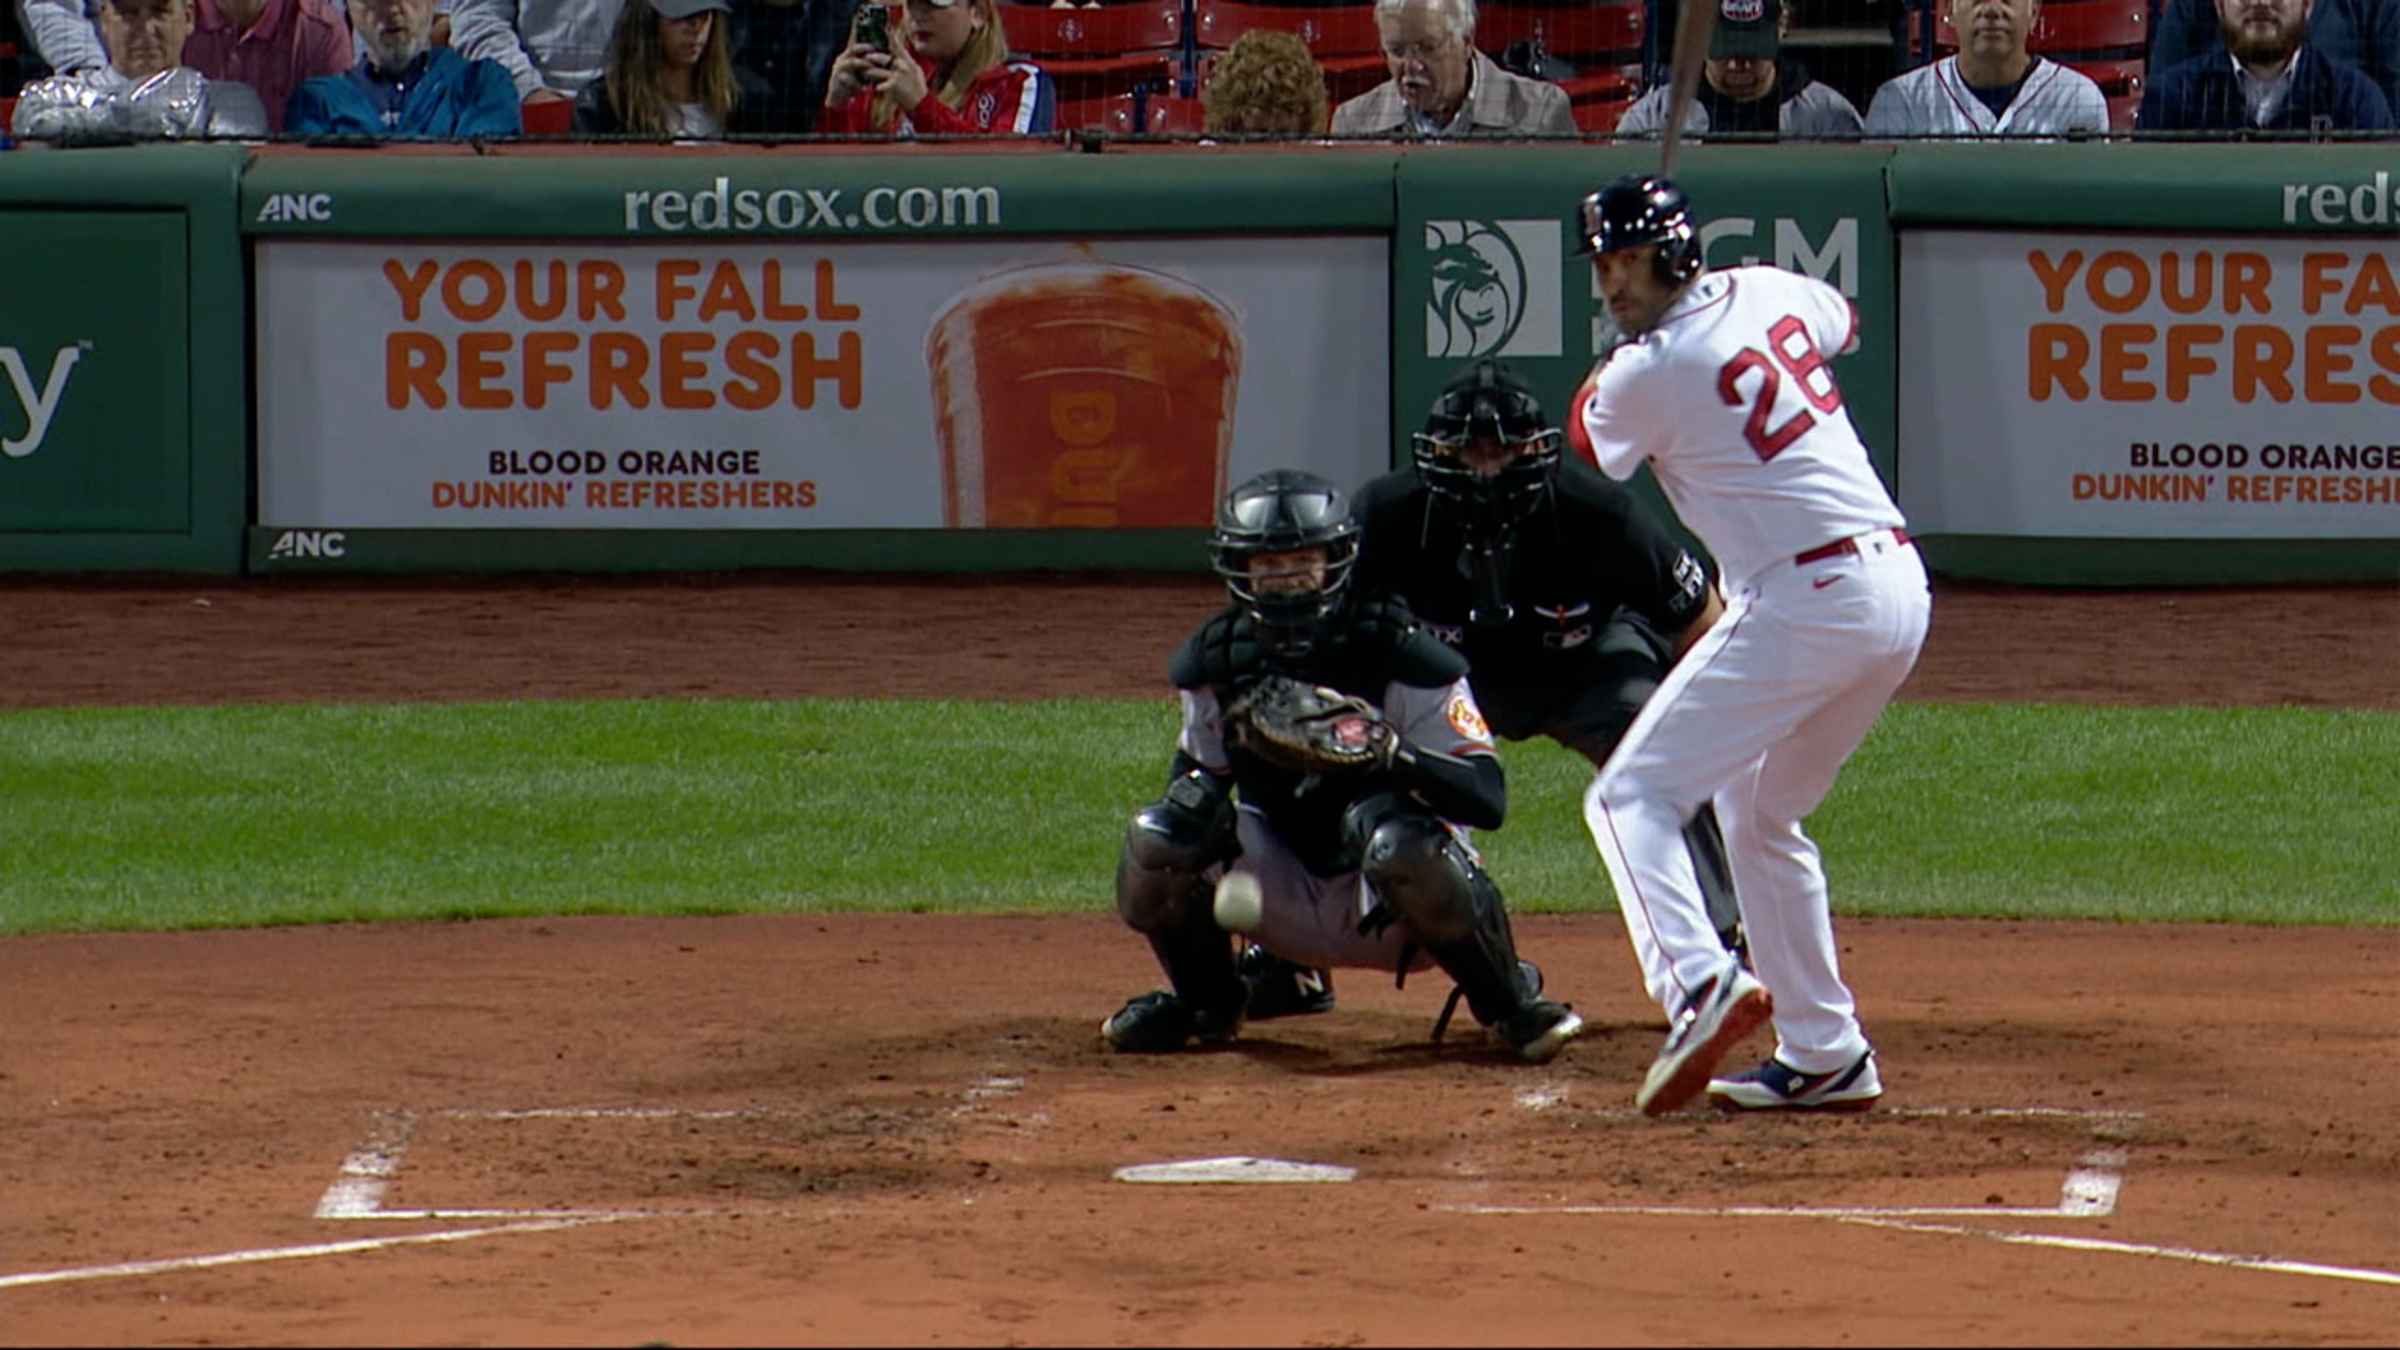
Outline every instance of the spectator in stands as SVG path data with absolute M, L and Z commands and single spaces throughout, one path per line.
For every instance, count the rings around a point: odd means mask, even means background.
M 1333 134 L 1396 137 L 1578 135 L 1564 88 L 1511 74 L 1474 47 L 1475 0 L 1375 0 L 1375 15 L 1391 79 L 1335 108 L 1331 128 Z
M 1799 138 L 1855 138 L 1862 132 L 1862 120 L 1855 106 L 1833 87 L 1817 82 L 1799 62 L 1781 54 L 1781 41 L 1790 14 L 1778 0 L 1722 0 L 1703 69 L 1703 79 L 1683 122 L 1685 135 L 1752 132 Z M 1663 135 L 1670 88 L 1660 83 L 1627 109 L 1615 129 L 1621 137 Z
M 12 122 L 16 140 L 82 144 L 106 144 L 155 139 L 262 138 L 268 134 L 266 111 L 254 91 L 236 81 L 213 81 L 178 62 L 195 20 L 191 0 L 105 0 L 97 14 L 99 37 L 110 57 L 106 65 L 34 81 L 21 91 Z
M 1329 124 L 1330 97 L 1323 73 L 1304 42 L 1291 33 L 1257 27 L 1241 34 L 1229 49 L 1215 58 L 1203 99 L 1203 134 L 1315 136 L 1325 134 Z
M 56 75 L 87 75 L 108 69 L 110 61 L 98 29 L 99 0 L 0 0 L 15 4 L 22 31 L 35 56 Z
M 1055 117 L 1055 84 L 1036 64 L 1010 61 L 1001 17 L 994 0 L 907 0 L 904 23 L 890 31 L 895 52 L 855 39 L 833 63 L 820 131 L 837 135 L 889 131 L 902 135 L 1037 134 L 1051 131 Z
M 2093 80 L 2071 68 L 2027 51 L 2041 0 L 1949 0 L 1951 17 L 1962 45 L 1957 53 L 1888 80 L 1872 99 L 1865 126 L 1868 137 L 1941 136 L 2055 136 L 2108 131 L 2107 99 Z
M 2394 125 L 2391 108 L 2380 89 L 2363 73 L 2326 55 L 2308 39 L 2309 0 L 2217 0 L 2224 47 L 2189 59 L 2153 77 L 2137 113 L 2137 129 L 2149 131 L 2284 131 L 2389 130 Z
M 801 135 L 816 131 L 835 60 L 846 46 L 861 0 L 744 0 L 731 14 L 733 60 L 736 70 L 758 83 L 766 91 L 753 116 L 762 132 Z
M 2307 19 L 2307 41 L 2320 54 L 2361 71 L 2384 94 L 2386 102 L 2400 117 L 2400 3 L 2395 0 L 2314 0 Z M 2203 54 L 2227 55 L 2222 24 L 2213 0 L 2164 0 L 2157 9 L 2157 22 L 2149 53 L 2149 69 L 2154 76 Z
M 718 139 L 727 133 L 757 130 L 753 115 L 765 100 L 763 88 L 742 84 L 731 61 L 730 0 L 625 0 L 612 38 L 604 76 L 584 88 L 575 108 L 574 130 L 588 134 L 629 134 L 687 139 Z
M 523 103 L 571 101 L 603 71 L 609 38 L 624 0 L 452 0 L 453 44 L 465 58 L 498 60 L 511 77 Z
M 353 64 L 351 27 L 345 13 L 330 0 L 197 0 L 197 24 L 182 48 L 182 62 L 213 80 L 232 80 L 249 85 L 263 102 L 270 131 L 283 131 L 285 105 L 298 85 L 309 78 L 342 73 Z
M 346 73 L 306 80 L 295 93 L 287 113 L 287 128 L 296 135 L 451 139 L 516 136 L 522 129 L 521 108 L 507 70 L 495 60 L 469 60 L 452 48 L 432 45 L 434 0 L 348 0 L 352 24 L 367 43 L 368 54 Z

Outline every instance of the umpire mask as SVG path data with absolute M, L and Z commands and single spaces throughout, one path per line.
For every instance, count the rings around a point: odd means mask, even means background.
M 1341 611 L 1357 556 L 1359 533 L 1347 496 L 1329 480 L 1298 470 L 1271 470 L 1237 485 L 1221 502 L 1211 542 L 1212 563 L 1235 602 L 1251 617 L 1268 652 L 1289 658 L 1305 655 L 1315 646 L 1322 626 Z
M 1469 542 L 1493 546 L 1539 507 L 1551 489 L 1561 452 L 1562 430 L 1550 424 L 1533 392 L 1506 366 L 1488 359 L 1477 362 L 1443 389 L 1433 406 L 1423 430 L 1411 438 L 1415 469 L 1439 503 L 1464 513 Z

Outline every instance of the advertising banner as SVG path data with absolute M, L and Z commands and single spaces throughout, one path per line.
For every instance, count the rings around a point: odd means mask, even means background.
M 1930 231 L 1903 234 L 1900 316 L 1901 503 L 1913 525 L 1928 532 L 2092 538 L 2400 538 L 2400 247 L 2363 239 L 2236 236 Z
M 1574 390 L 1615 337 L 1587 258 L 1577 255 L 1573 222 L 1579 198 L 1624 171 L 1656 171 L 1656 146 L 1631 145 L 1610 149 L 1478 148 L 1472 153 L 1414 153 L 1402 161 L 1395 249 L 1395 415 L 1404 433 L 1417 429 L 1442 384 L 1478 357 L 1499 357 L 1535 387 L 1551 416 L 1564 420 Z M 1794 154 L 1795 147 L 1697 147 L 1688 152 L 1676 180 L 1691 194 L 1709 266 L 1769 263 L 1826 280 L 1856 301 L 1863 320 L 1858 351 L 1834 363 L 1851 413 L 1883 472 L 1891 473 L 1893 243 L 1884 215 L 1882 149 L 1849 146 L 1826 154 Z
M 187 268 L 184 218 L 171 212 L 13 211 L 0 214 L 0 257 L 9 260 L 7 281 L 0 285 L 0 531 L 181 531 L 191 522 L 189 373 L 186 324 Z
M 1349 483 L 1387 461 L 1389 244 L 1382 236 L 1131 238 L 1097 241 L 535 243 L 271 240 L 257 246 L 259 523 L 267 527 L 431 529 L 753 529 L 1205 527 L 1226 484 L 1271 467 L 1303 467 Z

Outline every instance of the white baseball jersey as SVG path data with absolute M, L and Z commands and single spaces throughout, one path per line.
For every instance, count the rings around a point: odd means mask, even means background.
M 1629 478 L 1646 460 L 1678 515 L 1713 551 L 1729 584 L 1833 541 L 1905 523 L 1850 420 L 1828 360 L 1855 345 L 1858 314 L 1847 298 L 1827 283 L 1762 264 L 1706 273 L 1685 292 L 1648 334 L 1617 349 L 1602 368 L 1582 415 L 1596 462 L 1610 477 Z
M 1875 93 L 1865 123 L 1865 136 L 1951 135 L 1956 136 L 2049 136 L 2080 132 L 2105 133 L 2109 128 L 2107 102 L 2095 81 L 2060 63 L 2038 57 L 2015 97 L 1998 116 L 1968 87 L 1959 72 L 1959 59 L 1954 55 L 1890 79 Z

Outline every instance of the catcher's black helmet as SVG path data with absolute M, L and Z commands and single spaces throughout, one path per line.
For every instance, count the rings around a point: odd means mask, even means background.
M 1679 285 L 1697 276 L 1703 267 L 1702 252 L 1687 195 L 1670 178 L 1632 172 L 1583 197 L 1579 210 L 1580 254 L 1600 254 L 1652 243 L 1660 245 L 1656 256 L 1659 280 L 1668 285 Z
M 1315 627 L 1341 607 L 1356 559 L 1360 532 L 1347 495 L 1329 480 L 1306 472 L 1279 468 L 1259 475 L 1234 487 L 1220 503 L 1210 548 L 1214 567 L 1232 595 L 1280 648 L 1304 651 Z M 1323 581 L 1310 589 L 1262 591 L 1252 584 L 1251 561 L 1259 555 L 1313 548 L 1325 549 Z
M 1423 430 L 1412 437 L 1412 455 L 1418 473 L 1435 497 L 1467 507 L 1473 526 L 1503 530 L 1532 511 L 1550 489 L 1561 454 L 1562 430 L 1550 423 L 1533 392 L 1505 365 L 1488 359 L 1479 361 L 1449 383 L 1435 401 Z M 1484 441 L 1508 451 L 1495 470 L 1479 471 L 1467 452 Z

